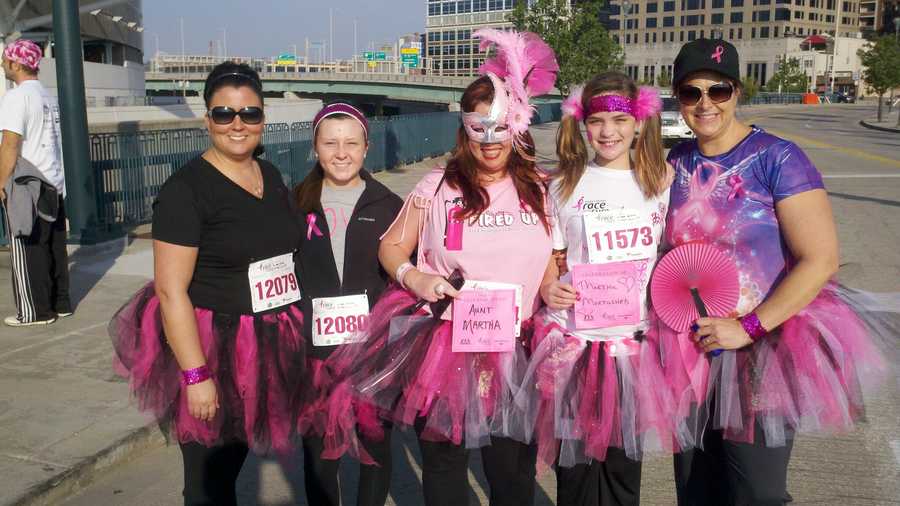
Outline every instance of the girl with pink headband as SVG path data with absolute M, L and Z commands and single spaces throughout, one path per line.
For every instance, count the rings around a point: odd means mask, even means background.
M 673 171 L 663 158 L 660 121 L 661 101 L 653 88 L 637 87 L 631 78 L 618 72 L 606 72 L 577 88 L 563 104 L 564 117 L 556 141 L 560 164 L 550 184 L 553 254 L 539 292 L 547 306 L 535 316 L 534 350 L 517 401 L 527 409 L 529 433 L 538 442 L 538 467 L 557 466 L 557 502 L 560 506 L 609 504 L 638 505 L 640 497 L 641 458 L 654 451 L 671 452 L 689 443 L 683 425 L 673 418 L 674 403 L 666 387 L 660 360 L 661 344 L 647 333 L 647 286 L 662 235 Z M 583 123 L 594 157 L 590 159 L 580 128 Z

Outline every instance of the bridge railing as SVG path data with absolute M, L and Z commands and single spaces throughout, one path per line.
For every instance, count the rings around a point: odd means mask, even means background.
M 94 171 L 98 236 L 115 237 L 132 227 L 150 222 L 152 217 L 152 204 L 162 185 L 178 168 L 199 155 L 210 145 L 208 135 L 204 128 L 91 134 L 90 139 L 91 163 Z M 446 153 L 454 147 L 460 114 L 452 111 L 374 118 L 370 123 L 369 149 L 365 164 L 367 171 L 376 172 Z M 314 166 L 311 122 L 267 124 L 261 140 L 266 152 L 261 156 L 278 167 L 288 188 L 298 184 Z M 536 122 L 557 121 L 560 115 L 560 103 L 538 105 Z M 0 244 L 6 244 L 5 225 L 0 225 Z M 0 222 L 5 223 L 0 210 Z

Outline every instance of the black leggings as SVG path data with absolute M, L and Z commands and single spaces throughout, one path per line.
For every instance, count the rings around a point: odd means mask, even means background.
M 710 505 L 735 506 L 783 506 L 789 499 L 786 489 L 787 470 L 793 443 L 793 433 L 789 436 L 784 447 L 766 447 L 762 430 L 757 425 L 753 444 L 738 443 L 722 439 L 722 431 L 706 429 L 703 439 L 704 448 L 684 452 L 675 456 L 674 467 L 679 506 L 701 506 Z
M 641 462 L 630 459 L 626 456 L 624 450 L 616 448 L 609 448 L 605 460 L 567 467 L 558 466 L 556 471 L 557 481 L 557 506 L 636 506 L 640 505 Z
M 507 438 L 491 437 L 491 445 L 480 448 L 484 470 L 490 490 L 489 497 L 491 506 L 529 506 L 534 504 L 536 482 L 535 469 L 537 450 L 535 445 L 527 445 Z M 419 435 L 419 445 L 422 455 L 422 482 L 426 506 L 464 506 L 469 504 L 468 462 L 469 450 L 462 446 L 446 442 L 425 441 L 421 437 L 421 425 L 417 424 L 416 428 Z
M 182 453 L 184 466 L 184 486 L 183 493 L 185 506 L 237 506 L 235 483 L 248 453 L 248 446 L 240 441 L 220 446 L 208 447 L 198 443 L 183 443 L 179 445 Z
M 308 504 L 318 506 L 340 506 L 340 490 L 338 477 L 339 467 L 339 460 L 330 460 L 322 459 L 323 441 L 321 437 L 303 438 L 305 487 Z M 392 467 L 391 440 L 391 426 L 386 426 L 384 439 L 380 441 L 372 441 L 360 436 L 363 446 L 379 465 L 360 465 L 357 506 L 381 506 L 385 504 L 390 487 Z

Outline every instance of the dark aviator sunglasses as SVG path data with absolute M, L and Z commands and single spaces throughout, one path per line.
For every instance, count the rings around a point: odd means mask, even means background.
M 240 116 L 242 122 L 246 124 L 253 125 L 260 124 L 263 120 L 264 114 L 262 108 L 258 107 L 245 107 L 239 110 L 236 110 L 226 106 L 217 106 L 210 109 L 207 114 L 214 124 L 225 125 L 232 123 L 236 116 Z
M 728 83 L 717 83 L 705 90 L 699 87 L 691 85 L 682 85 L 678 87 L 677 94 L 678 101 L 683 105 L 687 106 L 691 106 L 695 105 L 701 101 L 703 94 L 707 95 L 711 102 L 715 104 L 722 103 L 730 100 L 734 92 L 734 88 L 732 84 Z

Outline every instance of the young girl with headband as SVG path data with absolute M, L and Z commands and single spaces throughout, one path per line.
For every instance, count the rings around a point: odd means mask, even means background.
M 528 407 L 542 467 L 557 463 L 558 505 L 639 504 L 642 457 L 646 450 L 667 450 L 685 443 L 673 419 L 674 405 L 665 387 L 659 355 L 660 343 L 647 334 L 647 288 L 665 223 L 672 171 L 663 158 L 659 112 L 662 104 L 655 90 L 636 86 L 632 78 L 617 72 L 606 72 L 577 88 L 563 104 L 564 117 L 556 141 L 560 164 L 550 186 L 554 254 L 541 287 L 541 296 L 547 305 L 535 318 L 534 352 L 518 400 Z M 595 156 L 590 160 L 579 125 L 583 123 Z

